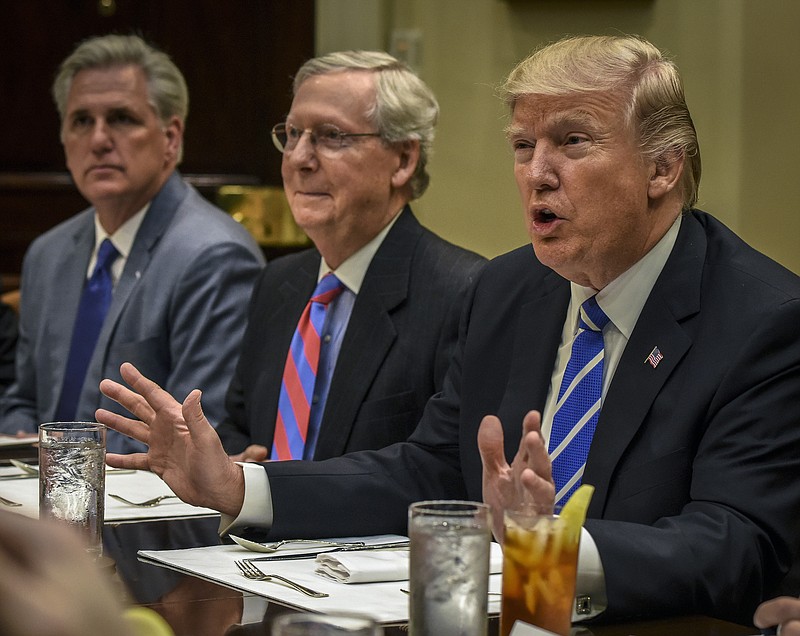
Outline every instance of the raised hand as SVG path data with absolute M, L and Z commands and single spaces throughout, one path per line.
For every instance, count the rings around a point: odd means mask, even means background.
M 500 420 L 494 416 L 483 417 L 478 434 L 478 444 L 483 465 L 483 500 L 492 508 L 493 529 L 495 538 L 502 543 L 503 535 L 503 510 L 517 508 L 524 503 L 536 505 L 542 512 L 551 513 L 554 505 L 555 488 L 551 473 L 551 464 L 540 431 L 540 414 L 536 411 L 530 411 L 523 420 L 523 432 L 518 450 L 510 466 L 506 461 L 503 444 L 504 436 Z
M 179 497 L 190 504 L 207 507 L 235 516 L 240 512 L 244 496 L 244 480 L 241 467 L 235 464 L 225 452 L 216 432 L 202 413 L 200 390 L 193 390 L 181 404 L 155 383 L 144 376 L 130 363 L 121 365 L 121 376 L 132 389 L 110 380 L 103 380 L 100 385 L 101 392 L 135 415 L 138 421 L 103 409 L 96 411 L 96 421 L 148 445 L 148 452 L 127 455 L 107 454 L 107 463 L 114 467 L 149 470 L 160 476 Z

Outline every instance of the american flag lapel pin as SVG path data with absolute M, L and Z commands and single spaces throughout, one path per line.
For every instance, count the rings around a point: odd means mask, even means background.
M 659 348 L 656 345 L 650 353 L 644 362 L 648 363 L 655 369 L 656 367 L 663 358 L 664 357 Z

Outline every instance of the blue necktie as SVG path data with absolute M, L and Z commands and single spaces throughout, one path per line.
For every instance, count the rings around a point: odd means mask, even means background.
M 313 401 L 320 354 L 321 340 L 328 304 L 342 292 L 343 288 L 342 284 L 334 274 L 327 274 L 318 284 L 301 316 L 291 342 L 290 348 L 285 365 L 279 400 L 277 418 L 271 458 L 275 460 L 302 459 L 308 432 L 311 408 L 322 408 Z
M 609 320 L 597 303 L 595 297 L 591 297 L 581 305 L 579 324 L 580 331 L 573 343 L 571 355 L 561 384 L 549 442 L 549 450 L 556 490 L 555 504 L 564 504 L 581 482 L 592 439 L 600 413 L 604 362 L 604 347 L 602 330 Z
M 87 370 L 112 299 L 113 283 L 111 268 L 119 253 L 107 237 L 100 245 L 94 270 L 84 287 L 77 312 L 61 394 L 54 418 L 58 421 L 69 421 L 74 419 Z

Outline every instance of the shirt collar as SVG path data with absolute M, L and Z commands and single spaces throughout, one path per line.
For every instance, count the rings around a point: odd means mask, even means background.
M 137 233 L 150 206 L 149 201 L 143 208 L 126 221 L 111 236 L 106 232 L 100 223 L 98 215 L 95 213 L 94 219 L 95 229 L 95 244 L 94 253 L 96 254 L 102 241 L 106 238 L 111 238 L 114 246 L 119 253 L 122 259 L 126 259 L 130 253 Z
M 682 215 L 678 217 L 658 243 L 643 257 L 599 292 L 591 288 L 581 286 L 571 282 L 571 301 L 569 318 L 577 329 L 579 306 L 589 297 L 596 294 L 598 303 L 616 328 L 629 340 L 643 307 L 675 244 L 681 223 Z
M 358 294 L 371 261 L 389 232 L 400 216 L 399 212 L 373 239 L 345 260 L 334 272 L 338 279 L 354 294 Z M 333 271 L 322 257 L 318 277 L 318 283 L 326 273 Z

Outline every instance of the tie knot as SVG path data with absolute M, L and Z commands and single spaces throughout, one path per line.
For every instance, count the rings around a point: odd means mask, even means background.
M 593 331 L 602 331 L 609 321 L 609 317 L 605 314 L 598 304 L 594 295 L 581 304 L 580 319 L 580 328 L 587 329 Z
M 343 291 L 343 285 L 334 274 L 330 273 L 324 276 L 317 285 L 311 297 L 311 301 L 325 305 L 329 304 L 333 300 Z
M 107 271 L 119 255 L 119 253 L 113 244 L 110 239 L 106 238 L 101 243 L 98 251 L 95 271 L 102 269 Z

